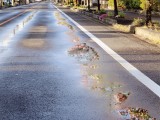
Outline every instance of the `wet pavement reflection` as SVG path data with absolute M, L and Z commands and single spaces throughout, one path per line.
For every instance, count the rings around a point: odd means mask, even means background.
M 20 32 L 24 27 L 33 17 L 36 13 L 37 12 L 34 12 L 28 16 L 14 27 L 14 29 L 8 32 L 9 34 L 10 35 L 6 35 L 3 40 L 2 42 L 3 46 L 4 47 L 8 47 L 8 46 L 10 42 L 16 34 Z

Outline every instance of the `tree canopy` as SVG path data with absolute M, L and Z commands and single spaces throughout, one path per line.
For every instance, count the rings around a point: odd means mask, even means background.
M 141 1 L 141 5 L 140 6 L 143 10 L 147 10 L 150 6 L 153 8 L 151 9 L 157 11 L 158 10 L 159 0 L 139 0 Z
M 159 7 L 160 1 L 160 0 L 116 0 L 117 1 L 117 5 L 119 8 L 126 9 L 140 9 L 140 8 L 144 10 L 146 10 L 147 9 L 148 1 L 150 1 L 150 2 L 152 5 L 152 9 L 154 10 L 158 10 L 160 6 Z M 108 2 L 109 6 L 114 8 L 114 0 L 109 0 Z

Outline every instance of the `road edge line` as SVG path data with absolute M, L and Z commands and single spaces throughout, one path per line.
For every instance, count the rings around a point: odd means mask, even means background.
M 67 15 L 56 6 L 52 4 L 53 6 L 68 19 L 74 24 L 88 36 L 102 48 L 111 56 L 121 65 L 131 74 L 136 78 L 137 78 L 137 80 L 143 84 L 148 88 L 160 98 L 160 86 L 147 76 L 139 70 L 132 65 L 122 57 L 119 55 L 108 46 L 104 43 L 98 38 L 91 33 L 83 27 L 78 23 L 72 19 L 72 18 Z

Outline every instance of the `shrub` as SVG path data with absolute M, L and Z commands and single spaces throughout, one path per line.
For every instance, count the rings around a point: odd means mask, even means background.
M 130 30 L 128 26 L 128 25 L 115 24 L 114 23 L 113 28 L 124 32 L 130 32 Z
M 145 24 L 145 20 L 144 20 L 140 18 L 134 18 L 133 23 L 132 21 L 132 25 L 137 26 L 141 26 Z
M 78 6 L 81 8 L 88 8 L 86 6 L 82 5 Z
M 74 6 L 71 8 L 76 9 L 77 9 L 77 6 Z
M 156 21 L 152 23 L 152 25 L 154 28 L 152 29 L 159 30 L 160 28 L 160 23 L 157 21 Z
M 114 16 L 113 12 L 109 12 L 107 13 L 108 17 L 113 17 Z
M 124 18 L 125 16 L 126 15 L 122 12 L 118 12 L 118 16 L 117 14 L 116 18 Z
M 125 16 L 124 12 L 118 12 L 118 14 L 120 18 L 124 18 Z
M 151 0 L 149 4 L 149 1 L 147 0 L 140 0 L 141 2 L 141 3 L 140 7 L 144 10 L 145 10 L 150 6 L 151 6 L 153 11 L 157 11 L 158 9 L 158 4 L 159 6 L 158 1 L 160 0 Z
M 101 14 L 99 15 L 103 14 L 106 14 L 106 10 L 104 9 L 99 10 L 101 11 L 96 10 L 92 10 L 92 13 L 97 14 Z
M 100 12 L 100 14 L 105 14 L 106 12 L 106 10 L 105 9 L 101 9 Z
M 143 0 L 139 1 L 141 0 L 117 0 L 117 3 L 118 7 L 122 9 L 123 10 L 127 9 L 125 8 L 130 9 L 139 9 L 140 7 L 141 1 Z M 109 7 L 115 8 L 114 7 L 114 0 L 108 0 L 108 3 Z
M 74 6 L 73 2 L 70 2 L 70 6 L 73 7 Z

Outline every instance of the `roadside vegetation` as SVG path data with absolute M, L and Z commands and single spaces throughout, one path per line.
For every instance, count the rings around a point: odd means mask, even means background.
M 101 1 L 99 0 L 96 3 L 91 0 L 86 0 L 83 2 L 80 0 L 62 0 L 61 3 L 63 6 L 71 8 L 72 11 L 81 13 L 82 14 L 86 15 L 93 18 L 93 19 L 103 23 L 112 24 L 113 28 L 120 31 L 125 32 L 133 33 L 138 35 L 143 32 L 144 36 L 142 36 L 146 39 L 150 39 L 152 44 L 152 40 L 157 42 L 153 42 L 153 43 L 160 44 L 160 34 L 159 36 L 160 28 L 160 20 L 153 19 L 153 17 L 156 18 L 160 18 L 160 0 L 107 0 L 108 5 L 102 4 L 100 6 Z M 148 33 L 153 33 L 151 37 L 151 35 L 145 35 Z M 93 3 L 91 4 L 86 4 L 88 3 Z M 138 29 L 135 28 L 139 27 L 138 28 Z M 149 30 L 148 31 L 148 32 L 145 31 Z
M 107 13 L 106 10 L 107 7 L 104 5 L 100 5 L 100 0 L 97 0 L 97 3 L 93 3 L 92 6 L 89 4 L 85 4 L 79 0 L 61 0 L 62 4 L 68 6 L 73 7 L 73 9 L 82 9 L 92 13 L 101 15 L 101 14 L 108 14 L 106 15 L 109 16 L 112 14 L 116 18 L 121 18 L 128 19 L 125 16 L 124 11 L 129 11 L 136 12 L 140 14 L 145 15 L 145 24 L 146 26 L 150 26 L 150 24 L 155 24 L 152 21 L 152 14 L 155 15 L 159 15 L 160 17 L 160 0 L 108 0 L 108 7 L 109 9 L 113 9 L 113 13 Z M 92 1 L 88 0 L 86 1 L 89 3 Z

